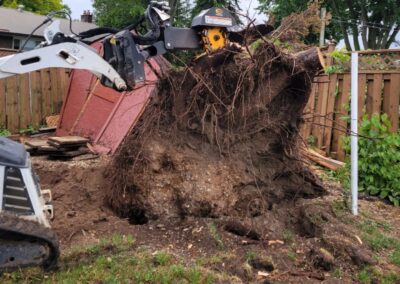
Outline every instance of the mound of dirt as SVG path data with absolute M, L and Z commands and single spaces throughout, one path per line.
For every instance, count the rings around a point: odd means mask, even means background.
M 130 218 L 132 223 L 142 224 L 151 219 L 192 216 L 207 217 L 235 216 L 240 217 L 258 217 L 282 203 L 292 202 L 300 198 L 312 198 L 320 196 L 325 192 L 319 181 L 308 169 L 300 159 L 298 153 L 299 138 L 298 131 L 303 110 L 308 100 L 312 79 L 321 68 L 318 50 L 314 49 L 295 55 L 284 54 L 272 44 L 264 42 L 251 54 L 234 47 L 211 56 L 202 58 L 186 69 L 172 72 L 160 83 L 158 93 L 154 95 L 152 102 L 143 115 L 141 120 L 114 159 L 111 176 L 114 186 L 107 196 L 107 202 L 119 216 Z

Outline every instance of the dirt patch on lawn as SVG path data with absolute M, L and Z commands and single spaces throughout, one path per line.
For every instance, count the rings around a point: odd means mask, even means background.
M 166 218 L 150 219 L 145 225 L 131 225 L 128 219 L 118 218 L 106 205 L 107 192 L 114 186 L 108 177 L 109 161 L 105 160 L 67 163 L 34 158 L 34 166 L 39 174 L 43 188 L 49 188 L 53 190 L 55 211 L 56 215 L 52 225 L 60 239 L 62 254 L 66 254 L 75 247 L 94 243 L 114 235 L 133 235 L 136 247 L 145 247 L 153 251 L 167 251 L 189 265 L 201 265 L 232 276 L 240 282 L 261 282 L 267 279 L 271 283 L 297 283 L 304 280 L 317 283 L 323 279 L 327 281 L 355 281 L 357 272 L 366 264 L 378 267 L 385 273 L 389 271 L 396 271 L 396 267 L 382 259 L 377 263 L 365 241 L 358 242 L 363 236 L 356 226 L 361 220 L 353 217 L 342 206 L 343 196 L 338 188 L 327 187 L 326 195 L 315 198 L 286 200 L 257 216 L 251 213 L 245 215 L 210 217 L 179 216 Z M 398 209 L 380 202 L 361 201 L 362 211 L 384 216 L 398 216 Z M 399 224 L 399 220 L 393 219 L 393 227 L 396 234 Z M 257 276 L 259 271 L 270 274 L 267 278 Z M 246 210 L 237 212 L 250 212 Z

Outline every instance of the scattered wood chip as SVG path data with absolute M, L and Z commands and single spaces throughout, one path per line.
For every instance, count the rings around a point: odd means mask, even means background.
M 278 240 L 270 240 L 269 242 L 268 240 L 268 245 L 270 246 L 280 244 L 280 245 L 284 245 L 284 241 Z
M 360 244 L 361 246 L 363 243 L 360 237 L 356 235 L 355 236 L 355 237 Z
M 258 271 L 257 274 L 258 276 L 263 277 L 269 277 L 270 275 L 271 274 L 262 271 Z

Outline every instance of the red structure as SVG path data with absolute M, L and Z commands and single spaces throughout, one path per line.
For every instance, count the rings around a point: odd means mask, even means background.
M 135 125 L 148 103 L 152 93 L 156 91 L 156 85 L 163 70 L 167 66 L 167 62 L 162 58 L 154 58 L 147 61 L 145 65 L 146 81 L 135 86 L 134 90 L 121 93 L 101 85 L 98 79 L 88 71 L 76 70 L 72 72 L 68 93 L 65 100 L 62 108 L 59 126 L 56 133 L 58 136 L 75 135 L 90 138 L 95 149 L 98 153 L 107 154 L 115 153 L 119 146 L 126 136 Z M 101 43 L 97 42 L 91 46 L 95 48 L 101 53 Z

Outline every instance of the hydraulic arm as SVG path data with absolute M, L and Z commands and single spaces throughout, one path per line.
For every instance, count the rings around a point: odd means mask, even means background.
M 59 21 L 54 21 L 45 30 L 45 42 L 34 50 L 0 58 L 0 79 L 41 69 L 53 67 L 76 69 L 85 69 L 90 71 L 100 78 L 102 83 L 121 91 L 131 88 L 137 83 L 145 80 L 144 63 L 148 58 L 166 53 L 173 50 L 182 49 L 202 49 L 209 53 L 225 47 L 229 44 L 230 31 L 236 24 L 235 19 L 226 8 L 213 8 L 203 11 L 193 19 L 191 28 L 181 28 L 173 27 L 170 19 L 168 2 L 151 1 L 141 21 L 121 31 L 105 28 L 99 28 L 88 31 L 76 36 L 67 36 L 59 31 Z M 104 34 L 105 32 L 113 34 L 103 37 L 103 58 L 88 45 L 84 43 L 84 39 L 96 35 Z M 138 25 L 143 23 L 147 26 L 148 32 L 142 35 L 135 31 Z

